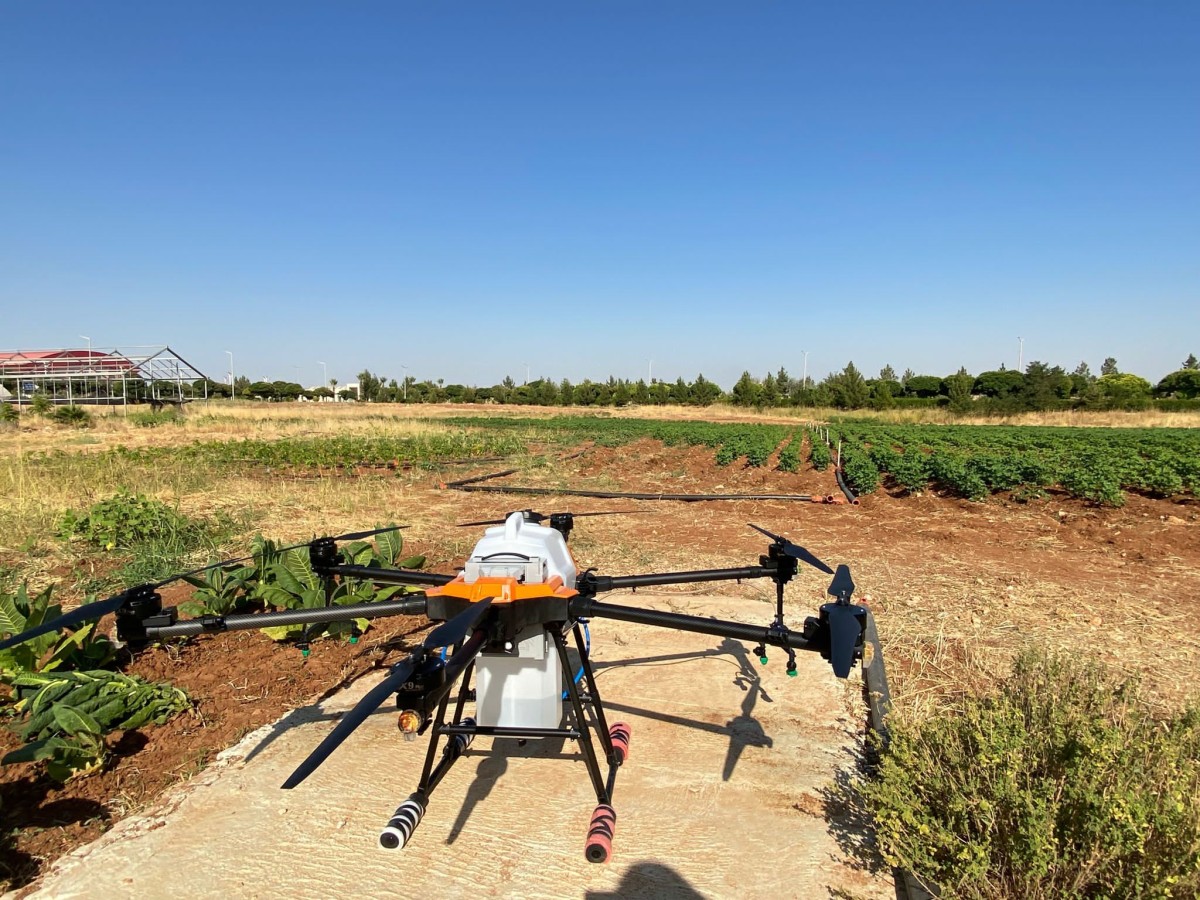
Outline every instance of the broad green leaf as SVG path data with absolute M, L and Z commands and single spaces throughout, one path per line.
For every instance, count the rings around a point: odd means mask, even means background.
M 19 612 L 16 606 L 12 595 L 0 591 L 0 634 L 5 633 L 15 635 L 25 630 L 26 617 Z
M 278 641 L 286 640 L 294 634 L 300 634 L 303 630 L 303 626 L 297 625 L 291 626 L 273 626 L 261 628 L 260 631 L 265 634 L 273 640 Z
M 307 587 L 315 587 L 320 584 L 321 579 L 313 571 L 309 554 L 306 549 L 296 549 L 288 552 L 283 559 L 283 565 L 294 577 Z
M 426 561 L 426 556 L 422 555 L 415 555 L 402 560 L 395 564 L 397 568 L 418 569 L 424 566 Z
M 0 764 L 8 765 L 9 764 L 33 762 L 48 758 L 54 751 L 55 747 L 51 745 L 52 738 L 32 742 L 7 753 L 4 757 L 0 759 Z
M 306 587 L 284 564 L 280 563 L 273 566 L 271 570 L 276 582 L 277 586 L 297 596 L 301 594 Z
M 53 708 L 54 720 L 60 729 L 72 736 L 82 733 L 91 734 L 100 734 L 102 730 L 99 724 L 88 714 L 69 706 L 58 705 Z
M 375 539 L 379 555 L 386 565 L 393 565 L 400 553 L 403 545 L 403 537 L 399 530 L 380 533 Z M 396 523 L 388 523 L 392 526 Z

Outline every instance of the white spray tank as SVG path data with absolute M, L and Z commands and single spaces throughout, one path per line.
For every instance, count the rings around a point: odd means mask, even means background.
M 510 650 L 482 652 L 476 663 L 476 721 L 479 726 L 490 727 L 559 728 L 563 717 L 563 686 L 561 666 L 553 640 L 541 625 L 534 625 L 515 636 Z M 523 584 L 545 583 L 557 575 L 568 588 L 575 585 L 577 570 L 562 534 L 554 529 L 526 521 L 522 513 L 516 512 L 508 517 L 503 525 L 489 527 L 465 564 L 464 579 L 469 585 L 481 577 L 512 578 Z

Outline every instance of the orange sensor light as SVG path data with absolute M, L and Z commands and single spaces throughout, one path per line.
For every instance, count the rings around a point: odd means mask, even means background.
M 414 740 L 423 722 L 423 716 L 418 712 L 414 710 L 404 710 L 399 714 L 398 726 L 405 740 L 410 741 Z

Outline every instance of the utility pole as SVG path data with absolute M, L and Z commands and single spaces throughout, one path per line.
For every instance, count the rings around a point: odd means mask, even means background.
M 406 402 L 407 398 L 407 384 L 408 380 L 407 371 L 408 367 L 406 365 L 402 365 L 403 377 L 403 382 L 402 386 L 403 392 L 403 402 Z
M 232 351 L 225 351 L 229 358 L 231 396 L 231 400 L 236 398 L 236 380 L 234 370 L 234 361 Z
M 322 387 L 328 386 L 329 382 L 327 371 L 327 367 L 326 363 L 322 361 L 318 361 L 318 364 L 322 366 L 323 372 L 323 380 Z
M 648 385 L 652 385 L 654 383 L 653 380 L 652 369 L 653 371 L 653 361 L 651 358 L 648 363 Z
M 803 389 L 807 389 L 807 362 L 809 351 L 803 349 L 803 363 L 802 386 Z

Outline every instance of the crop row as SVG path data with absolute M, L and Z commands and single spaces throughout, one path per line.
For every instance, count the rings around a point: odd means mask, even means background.
M 473 428 L 514 429 L 525 434 L 530 440 L 549 440 L 567 444 L 587 440 L 599 446 L 618 447 L 646 438 L 657 440 L 668 446 L 704 446 L 713 448 L 717 464 L 726 465 L 744 457 L 748 466 L 763 467 L 778 447 L 793 436 L 794 429 L 789 426 L 700 422 L 669 422 L 633 419 L 609 419 L 579 416 L 563 416 L 542 420 L 511 418 L 465 418 L 449 420 Z M 799 463 L 794 451 L 785 456 L 781 453 L 781 469 Z
M 844 473 L 853 490 L 869 494 L 885 476 L 898 489 L 913 492 L 932 487 L 975 500 L 999 491 L 1017 491 L 1021 497 L 1048 487 L 1059 487 L 1072 496 L 1120 506 L 1127 490 L 1162 498 L 1200 492 L 1200 434 L 1188 429 L 1109 429 L 1042 427 L 887 425 L 853 422 L 830 429 L 831 440 L 841 441 Z

